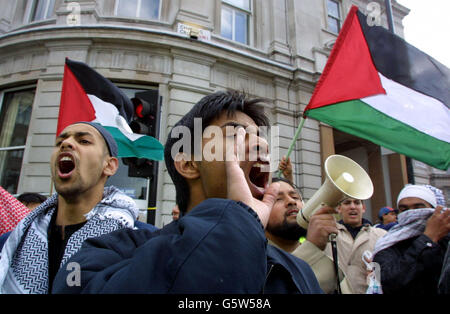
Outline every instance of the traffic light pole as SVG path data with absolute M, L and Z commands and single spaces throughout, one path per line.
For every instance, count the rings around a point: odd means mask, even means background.
M 153 170 L 152 176 L 150 180 L 149 197 L 149 202 L 147 214 L 147 223 L 154 224 L 156 216 L 157 198 L 157 185 L 158 187 L 157 180 L 158 176 L 159 162 L 154 162 Z M 158 95 L 157 108 L 155 115 L 154 136 L 157 139 L 159 139 L 160 131 L 160 122 L 162 102 L 162 96 Z
M 147 221 L 147 223 L 153 224 L 154 225 L 155 224 L 156 214 L 157 186 L 158 168 L 158 164 L 159 163 L 155 162 L 153 168 L 153 173 L 151 178 L 150 179 L 148 199 Z

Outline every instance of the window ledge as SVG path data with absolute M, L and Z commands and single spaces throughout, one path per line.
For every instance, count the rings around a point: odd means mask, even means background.
M 325 28 L 321 28 L 322 31 L 335 36 L 337 37 L 339 33 L 336 33 Z
M 171 24 L 162 21 L 158 19 L 147 19 L 135 17 L 115 16 L 98 16 L 98 20 L 99 22 L 103 21 L 110 22 L 120 22 L 134 24 L 155 25 L 167 26 L 171 26 Z
M 57 21 L 56 18 L 50 18 L 52 19 L 48 19 L 31 22 L 27 24 L 24 24 L 20 26 L 13 29 L 8 30 L 6 33 L 23 30 L 31 28 L 44 26 L 49 25 L 56 24 Z

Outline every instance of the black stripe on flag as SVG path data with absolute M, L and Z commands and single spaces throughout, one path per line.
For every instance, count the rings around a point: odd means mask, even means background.
M 120 115 L 124 117 L 129 123 L 134 113 L 134 107 L 131 101 L 117 86 L 84 63 L 71 60 L 67 58 L 66 63 L 81 85 L 87 94 L 93 95 L 106 102 L 113 104 L 118 108 Z
M 358 11 L 358 18 L 371 54 L 373 62 L 378 71 L 388 78 L 416 91 L 439 100 L 445 104 L 450 110 L 450 70 L 445 66 L 430 56 L 408 43 L 402 38 L 392 33 L 383 27 L 379 26 L 369 26 L 367 23 L 367 16 Z

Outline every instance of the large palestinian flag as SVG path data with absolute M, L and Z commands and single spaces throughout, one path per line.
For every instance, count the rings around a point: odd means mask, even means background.
M 303 115 L 326 123 L 341 131 L 357 136 L 440 169 L 447 170 L 450 162 L 450 70 L 440 63 L 381 26 L 368 26 L 366 17 L 354 5 L 349 12 L 311 99 Z
M 133 133 L 131 129 L 128 125 L 133 116 L 134 110 L 134 106 L 129 98 L 117 87 L 104 77 L 85 64 L 71 60 L 66 59 L 57 129 L 57 136 L 66 127 L 72 123 L 81 121 L 96 122 L 100 124 L 108 130 L 114 137 L 118 145 L 118 157 L 131 157 L 144 158 L 152 160 L 163 160 L 163 145 L 157 140 L 150 136 Z

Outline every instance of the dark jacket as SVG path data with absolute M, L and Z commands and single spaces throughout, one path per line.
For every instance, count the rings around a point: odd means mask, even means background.
M 278 248 L 268 244 L 267 251 L 267 278 L 262 292 L 266 294 L 322 294 L 323 292 L 310 266 L 304 261 Z
M 381 270 L 380 276 L 383 293 L 388 294 L 437 294 L 438 284 L 448 243 L 450 236 L 448 235 L 436 243 L 435 243 L 424 234 L 399 242 L 394 245 L 379 252 L 375 255 L 373 261 L 380 264 Z
M 138 221 L 137 219 L 135 222 L 135 227 L 139 229 L 146 229 L 153 232 L 154 231 L 158 230 L 159 229 L 155 226 L 151 224 Z M 12 231 L 5 233 L 0 236 L 0 253 L 2 249 L 4 244 L 8 238 L 11 232 Z
M 449 241 L 447 246 L 447 250 L 444 258 L 443 265 L 439 281 L 438 292 L 438 293 L 443 294 L 450 294 L 450 241 Z
M 0 236 L 0 253 L 6 241 L 11 233 L 11 231 L 5 233 Z
M 280 292 L 293 291 L 297 286 L 304 293 L 319 293 L 320 289 L 311 269 L 302 260 L 289 258 L 288 254 L 268 247 L 263 228 L 255 212 L 245 204 L 223 199 L 208 199 L 197 206 L 184 216 L 161 229 L 152 233 L 146 230 L 119 230 L 104 236 L 87 240 L 80 251 L 67 262 L 78 262 L 81 270 L 81 285 L 69 287 L 66 283 L 69 273 L 63 265 L 55 279 L 53 293 L 235 293 L 261 293 L 267 281 L 271 287 L 279 287 Z M 281 270 L 267 276 L 268 264 L 273 264 Z M 278 275 L 287 280 L 288 284 L 284 285 L 274 278 Z M 291 270 L 283 270 L 284 267 L 291 267 L 295 280 L 291 275 Z M 277 289 L 267 289 L 271 292 Z
M 399 223 L 397 222 L 393 222 L 389 223 L 385 225 L 381 223 L 374 226 L 374 227 L 383 229 L 387 231 L 388 231 L 393 227 Z
M 135 223 L 135 227 L 138 229 L 146 229 L 152 232 L 155 231 L 159 230 L 160 229 L 151 224 L 142 222 L 138 220 L 136 220 Z

